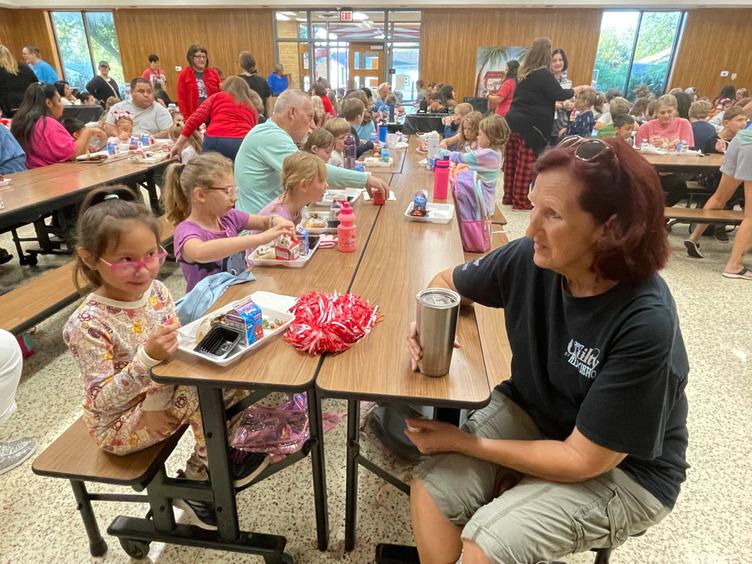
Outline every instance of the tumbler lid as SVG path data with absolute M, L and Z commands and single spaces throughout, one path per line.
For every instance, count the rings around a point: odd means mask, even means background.
M 457 306 L 460 302 L 460 295 L 454 291 L 444 288 L 428 288 L 421 291 L 417 294 L 416 299 L 422 305 L 435 309 L 449 309 Z

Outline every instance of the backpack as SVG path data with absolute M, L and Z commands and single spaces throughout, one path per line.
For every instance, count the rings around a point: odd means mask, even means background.
M 456 173 L 452 189 L 463 248 L 467 252 L 488 252 L 491 247 L 491 222 L 493 210 L 488 207 L 483 187 L 476 172 L 464 168 Z

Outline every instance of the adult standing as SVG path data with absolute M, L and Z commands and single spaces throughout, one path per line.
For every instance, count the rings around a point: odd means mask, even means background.
M 270 101 L 272 94 L 268 82 L 260 76 L 259 77 L 255 59 L 251 53 L 247 51 L 242 51 L 239 56 L 239 66 L 243 69 L 240 75 L 243 80 L 248 84 L 249 88 L 258 94 L 262 101 L 264 115 L 268 118 L 271 114 Z
M 489 95 L 488 100 L 490 108 L 495 106 L 495 113 L 500 116 L 505 116 L 508 112 L 511 106 L 514 94 L 517 84 L 517 76 L 520 66 L 518 60 L 511 60 L 507 62 L 506 69 L 505 78 L 500 87 L 496 95 Z
M 180 72 L 177 85 L 178 105 L 181 112 L 186 119 L 210 96 L 220 91 L 221 79 L 216 70 L 209 65 L 208 52 L 206 48 L 199 44 L 194 44 L 189 47 L 187 54 L 187 60 L 189 65 Z
M 160 67 L 159 58 L 157 54 L 150 54 L 148 57 L 149 67 L 144 70 L 141 77 L 150 82 L 156 91 L 158 85 L 161 90 L 166 90 L 167 82 L 167 76 L 165 70 Z
M 37 77 L 38 81 L 53 84 L 59 79 L 57 72 L 50 64 L 40 58 L 40 49 L 32 45 L 28 45 L 22 48 L 22 56 L 25 62 L 33 71 Z
M 203 143 L 203 152 L 215 151 L 234 161 L 241 144 L 245 136 L 258 122 L 258 113 L 251 99 L 251 90 L 243 77 L 231 76 L 222 83 L 222 91 L 211 96 L 187 119 L 175 146 L 172 150 L 172 154 L 179 155 L 186 146 L 193 132 L 202 124 L 208 122 Z
M 98 100 L 103 104 L 111 97 L 115 97 L 119 100 L 123 99 L 120 94 L 119 86 L 115 80 L 109 76 L 110 66 L 107 61 L 100 61 L 98 65 L 99 74 L 87 83 L 86 90 L 92 94 Z
M 276 97 L 289 88 L 289 83 L 287 78 L 284 73 L 283 65 L 279 64 L 276 64 L 273 71 L 270 74 L 267 80 L 272 96 Z
M 145 133 L 157 138 L 167 138 L 169 134 L 169 129 L 172 125 L 173 121 L 169 111 L 163 106 L 155 101 L 151 82 L 139 77 L 131 80 L 131 100 L 125 100 L 115 104 L 109 109 L 104 127 L 109 136 L 117 136 L 115 125 L 116 121 L 115 116 L 118 112 L 127 112 L 133 117 L 133 135 L 139 135 Z
M 254 215 L 282 193 L 281 172 L 285 158 L 298 150 L 297 144 L 302 144 L 314 125 L 314 108 L 310 96 L 297 89 L 288 89 L 280 95 L 276 102 L 271 118 L 264 123 L 253 128 L 243 141 L 235 160 L 235 177 L 239 192 L 236 207 Z M 330 187 L 337 188 L 366 188 L 368 192 L 379 191 L 388 195 L 388 184 L 376 177 L 365 173 L 327 165 L 327 180 Z
M 574 106 L 572 100 L 565 100 L 555 102 L 554 124 L 551 134 L 550 145 L 555 145 L 560 137 L 568 127 L 570 123 L 571 112 Z M 567 89 L 572 87 L 572 81 L 567 78 L 566 74 L 568 70 L 568 59 L 564 50 L 560 48 L 557 48 L 552 51 L 550 70 L 554 77 L 559 83 L 561 87 Z
M 105 132 L 98 128 L 84 128 L 77 139 L 73 138 L 59 121 L 63 113 L 63 106 L 56 88 L 52 85 L 40 82 L 28 87 L 21 104 L 12 121 L 11 132 L 27 155 L 27 168 L 34 168 L 56 163 L 68 161 L 87 152 L 92 138 L 97 137 L 104 140 Z
M 453 562 L 462 555 L 464 563 L 557 561 L 569 553 L 617 546 L 661 521 L 672 511 L 686 477 L 688 360 L 675 303 L 667 284 L 658 274 L 671 254 L 664 226 L 662 195 L 655 170 L 623 141 L 615 137 L 605 141 L 572 137 L 563 148 L 554 148 L 541 156 L 533 197 L 535 205 L 525 237 L 509 243 L 481 259 L 438 274 L 429 284 L 457 290 L 464 302 L 504 309 L 512 356 L 512 376 L 493 390 L 490 405 L 474 413 L 462 429 L 435 421 L 408 419 L 407 435 L 423 454 L 441 454 L 430 458 L 411 487 L 412 526 L 422 562 Z M 414 368 L 421 353 L 413 325 L 408 341 Z
M 548 144 L 553 126 L 555 102 L 569 100 L 586 86 L 564 89 L 550 71 L 552 48 L 550 38 L 538 38 L 534 42 L 528 52 L 520 69 L 518 82 L 510 110 L 505 117 L 512 132 L 505 149 L 504 168 L 504 193 L 502 203 L 513 206 L 513 210 L 521 211 L 533 209 L 527 195 L 533 178 L 533 165 L 537 157 Z
M 15 59 L 9 49 L 0 43 L 0 111 L 6 118 L 11 118 L 15 109 L 19 107 L 28 86 L 38 80 L 32 69 L 27 64 L 19 64 Z

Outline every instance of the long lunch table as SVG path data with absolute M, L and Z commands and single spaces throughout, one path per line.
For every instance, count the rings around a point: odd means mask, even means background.
M 318 549 L 326 550 L 329 534 L 320 396 L 324 395 L 348 399 L 347 494 L 346 549 L 352 550 L 354 543 L 358 464 L 371 469 L 404 491 L 408 488 L 359 454 L 358 436 L 359 402 L 370 398 L 394 402 L 414 402 L 446 408 L 478 408 L 488 403 L 498 372 L 487 372 L 481 338 L 474 310 L 463 308 L 457 332 L 463 347 L 455 351 L 449 376 L 433 379 L 411 371 L 404 337 L 415 312 L 415 295 L 438 271 L 462 263 L 464 258 L 456 219 L 445 225 L 410 222 L 402 215 L 416 190 L 433 186 L 433 177 L 417 167 L 416 141 L 411 140 L 409 149 L 400 156 L 400 168 L 411 172 L 400 174 L 374 172 L 389 182 L 398 199 L 377 207 L 361 198 L 355 202 L 358 251 L 344 255 L 335 249 L 320 249 L 304 268 L 255 267 L 256 282 L 231 287 L 215 305 L 214 309 L 259 290 L 295 296 L 311 291 L 351 291 L 379 306 L 384 318 L 363 341 L 342 354 L 313 357 L 300 354 L 280 338 L 225 369 L 180 352 L 169 361 L 151 370 L 155 382 L 197 387 L 205 431 L 211 483 L 203 489 L 167 479 L 166 485 L 173 497 L 213 501 L 217 510 L 218 532 L 207 532 L 169 520 L 161 521 L 119 516 L 108 531 L 118 537 L 147 541 L 153 540 L 257 554 L 275 561 L 289 557 L 283 554 L 286 539 L 277 535 L 244 532 L 239 530 L 235 493 L 229 473 L 226 423 L 229 416 L 271 391 L 305 391 L 308 395 L 311 438 L 305 450 L 265 469 L 252 483 L 259 481 L 304 457 L 310 448 L 313 477 Z M 221 390 L 229 387 L 255 390 L 243 404 L 226 411 Z
M 719 168 L 724 161 L 724 155 L 718 154 L 711 154 L 700 156 L 653 155 L 640 153 L 658 172 L 672 172 L 686 174 L 697 174 L 703 172 L 711 171 Z
M 97 164 L 88 164 L 72 162 L 60 163 L 5 176 L 12 181 L 9 185 L 0 188 L 0 232 L 11 231 L 22 264 L 33 262 L 24 256 L 21 242 L 37 240 L 44 251 L 48 251 L 51 245 L 48 234 L 41 224 L 48 215 L 61 213 L 66 208 L 80 202 L 91 189 L 100 185 L 123 182 L 135 187 L 139 183 L 144 185 L 148 192 L 152 210 L 159 212 L 159 198 L 154 180 L 154 173 L 173 161 L 165 161 L 155 164 L 143 164 L 123 159 Z M 16 231 L 19 227 L 32 223 L 37 227 L 37 239 L 21 239 Z M 64 223 L 65 217 L 59 217 L 57 221 Z
M 163 541 L 265 555 L 284 550 L 286 539 L 278 536 L 239 531 L 234 489 L 229 474 L 227 451 L 226 413 L 221 391 L 224 387 L 254 389 L 263 394 L 273 391 L 307 392 L 311 435 L 307 449 L 267 468 L 254 482 L 259 481 L 299 460 L 310 448 L 313 473 L 318 549 L 325 550 L 328 545 L 328 516 L 320 400 L 314 385 L 315 377 L 325 358 L 302 355 L 278 337 L 263 348 L 228 367 L 223 368 L 179 352 L 168 362 L 154 368 L 151 375 L 155 381 L 168 384 L 193 386 L 197 388 L 205 431 L 213 501 L 217 509 L 218 531 L 214 533 L 183 527 L 166 530 L 150 520 L 134 518 L 119 518 L 117 527 L 109 531 L 117 536 L 145 540 L 159 539 Z M 256 282 L 230 287 L 213 309 L 260 290 L 295 296 L 314 290 L 345 293 L 349 290 L 359 265 L 368 247 L 368 243 L 382 208 L 367 202 L 361 197 L 355 203 L 357 223 L 357 251 L 352 253 L 341 253 L 334 249 L 319 249 L 303 269 L 291 269 L 280 267 L 254 267 Z M 392 174 L 379 174 L 389 183 Z

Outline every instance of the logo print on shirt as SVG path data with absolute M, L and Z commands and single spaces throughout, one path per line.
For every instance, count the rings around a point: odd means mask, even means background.
M 587 347 L 574 339 L 570 339 L 564 355 L 568 363 L 576 368 L 581 375 L 589 379 L 594 379 L 597 375 L 597 367 L 599 364 L 600 349 L 592 347 Z

